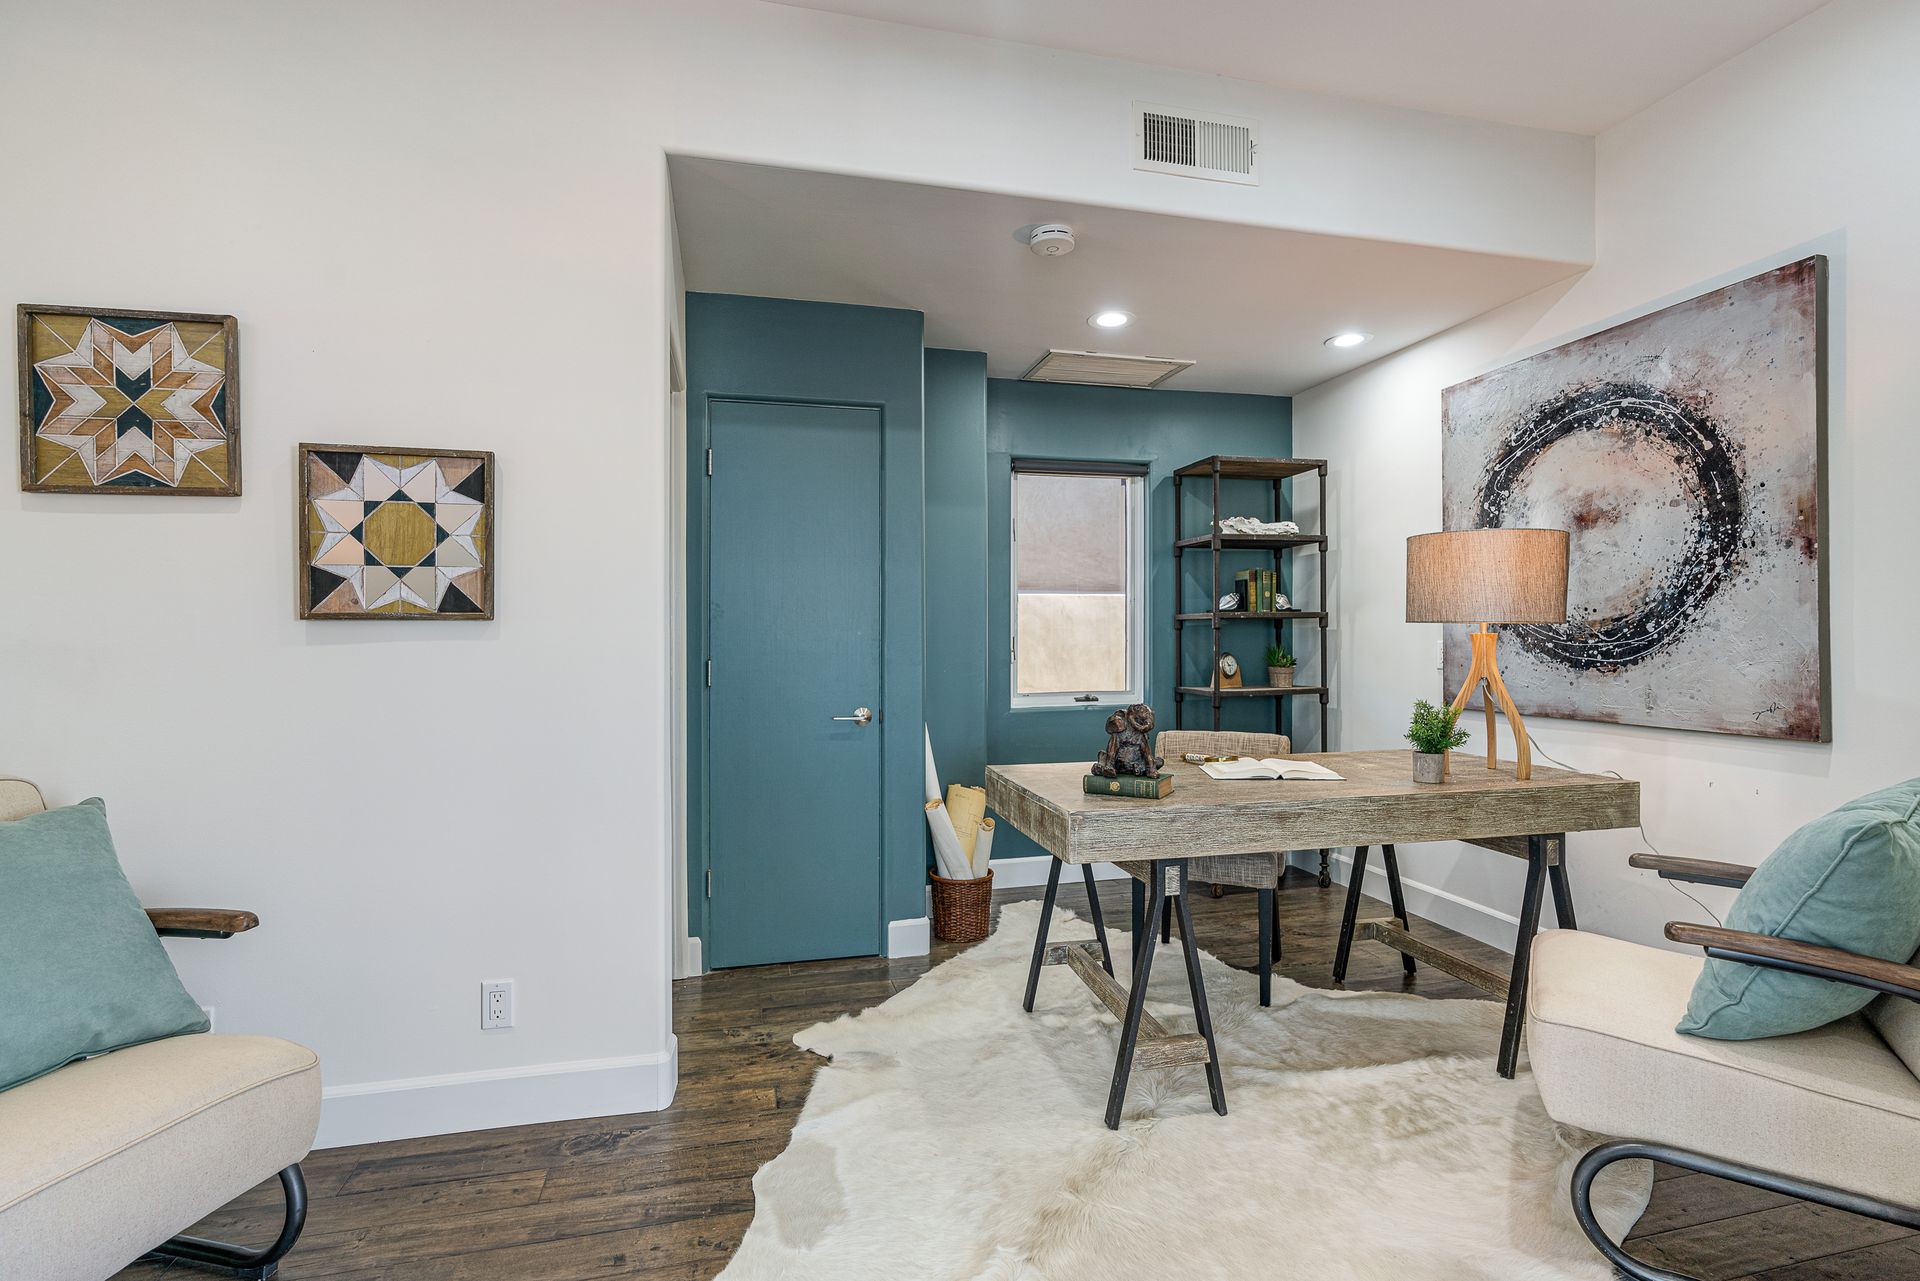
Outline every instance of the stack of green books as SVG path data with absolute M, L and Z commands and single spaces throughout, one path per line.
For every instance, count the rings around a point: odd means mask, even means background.
M 1277 595 L 1277 573 L 1272 570 L 1246 570 L 1235 573 L 1236 590 L 1240 593 L 1242 611 L 1258 613 L 1270 613 L 1275 611 Z
M 1086 794 L 1105 795 L 1162 800 L 1173 793 L 1173 775 L 1164 772 L 1152 777 L 1125 775 L 1109 778 L 1093 773 L 1085 774 L 1083 785 Z

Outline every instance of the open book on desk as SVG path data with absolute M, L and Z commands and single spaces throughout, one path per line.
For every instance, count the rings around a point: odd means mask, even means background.
M 1203 763 L 1200 767 L 1212 779 L 1224 781 L 1257 780 L 1280 780 L 1343 781 L 1343 776 L 1317 763 L 1283 758 L 1264 758 L 1239 757 Z

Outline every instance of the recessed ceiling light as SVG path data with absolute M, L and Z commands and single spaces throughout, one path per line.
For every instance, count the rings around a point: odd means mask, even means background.
M 1120 310 L 1103 310 L 1089 317 L 1089 324 L 1100 329 L 1115 329 L 1122 328 L 1130 324 L 1133 318 L 1130 313 Z
M 1348 348 L 1357 346 L 1365 343 L 1371 339 L 1372 335 L 1357 331 L 1348 331 L 1331 336 L 1325 340 L 1325 345 L 1336 348 Z

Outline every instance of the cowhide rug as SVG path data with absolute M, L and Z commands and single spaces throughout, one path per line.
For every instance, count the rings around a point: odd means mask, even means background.
M 1202 958 L 1224 1067 L 1229 1116 L 1212 1113 L 1201 1067 L 1135 1072 L 1120 1131 L 1101 1124 L 1119 1029 L 1115 1021 L 1064 965 L 1045 969 L 1033 1015 L 1019 1008 L 1038 904 L 1007 905 L 996 933 L 879 1006 L 801 1031 L 795 1043 L 832 1060 L 818 1075 L 787 1149 L 755 1175 L 756 1216 L 723 1278 L 739 1281 L 1110 1281 L 1116 1278 L 1336 1281 L 1606 1281 L 1610 1273 L 1574 1224 L 1566 1192 L 1571 1167 L 1590 1140 L 1549 1120 L 1527 1072 L 1503 1082 L 1493 1068 L 1503 1010 L 1491 1002 L 1312 990 L 1275 976 L 1273 1007 L 1259 1008 L 1255 977 Z M 1149 1008 L 1173 1031 L 1193 1028 L 1177 941 L 1156 953 Z M 1595 1202 L 1616 1237 L 1640 1215 L 1650 1193 L 1651 1169 L 1619 1165 Z M 1089 937 L 1089 926 L 1058 911 L 1052 938 Z M 1116 959 L 1125 960 L 1127 934 L 1114 932 Z

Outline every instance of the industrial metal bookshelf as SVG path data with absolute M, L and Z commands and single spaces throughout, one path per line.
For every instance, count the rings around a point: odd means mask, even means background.
M 1175 728 L 1184 728 L 1187 698 L 1207 699 L 1213 729 L 1220 729 L 1223 700 L 1238 698 L 1266 698 L 1273 701 L 1275 732 L 1287 732 L 1287 698 L 1315 697 L 1319 708 L 1319 751 L 1329 751 L 1327 713 L 1329 697 L 1326 668 L 1327 463 L 1323 460 L 1226 456 L 1212 456 L 1177 469 L 1173 475 L 1175 518 L 1173 551 L 1175 588 Z M 1315 659 L 1317 680 L 1304 684 L 1282 687 L 1244 685 L 1236 689 L 1220 687 L 1221 627 L 1229 622 L 1272 622 L 1274 643 L 1285 645 L 1287 624 L 1311 619 L 1320 630 Z M 1287 554 L 1303 547 L 1315 550 L 1315 602 L 1320 608 L 1268 611 L 1220 610 L 1222 552 L 1270 551 L 1277 577 L 1286 583 L 1290 597 L 1301 588 L 1296 576 L 1290 573 Z M 1291 519 L 1292 505 L 1282 487 L 1286 481 L 1310 474 L 1317 476 L 1319 529 L 1324 532 L 1286 535 L 1241 535 L 1221 532 L 1221 480 L 1266 480 L 1272 483 L 1272 520 Z M 1205 621 L 1211 645 L 1209 686 L 1183 684 L 1185 660 L 1184 625 Z M 1206 550 L 1211 558 L 1211 590 L 1205 611 L 1186 610 L 1182 555 L 1189 550 Z M 1198 480 L 1208 485 L 1210 502 L 1208 534 L 1185 537 L 1185 481 Z M 1321 850 L 1320 885 L 1329 885 L 1328 852 Z

